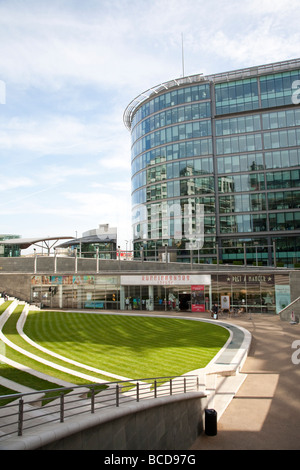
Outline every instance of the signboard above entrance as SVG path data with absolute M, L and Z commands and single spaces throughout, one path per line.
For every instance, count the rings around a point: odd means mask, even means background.
M 218 275 L 218 281 L 223 282 L 225 282 L 233 284 L 255 284 L 266 283 L 271 285 L 274 284 L 274 275 L 272 274 L 237 274 L 233 275 Z
M 202 275 L 180 274 L 157 274 L 153 275 L 149 274 L 144 275 L 132 275 L 134 276 L 127 275 L 121 276 L 121 285 L 175 285 L 183 285 L 187 286 L 196 285 L 211 285 L 211 275 Z

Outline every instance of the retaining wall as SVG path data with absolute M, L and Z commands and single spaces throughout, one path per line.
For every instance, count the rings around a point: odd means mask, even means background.
M 279 313 L 281 320 L 286 321 L 294 321 L 299 324 L 300 318 L 300 297 L 299 297 L 282 310 Z
M 1 442 L 0 449 L 5 450 L 31 450 L 35 449 L 44 450 L 185 450 L 189 448 L 204 428 L 204 411 L 207 404 L 207 396 L 202 392 L 190 392 L 190 393 L 158 398 L 151 400 L 146 400 L 129 405 L 123 405 L 118 408 L 108 409 L 89 415 L 84 415 L 66 420 L 64 423 L 45 425 L 42 430 L 28 432 L 26 436 L 8 440 L 7 444 Z

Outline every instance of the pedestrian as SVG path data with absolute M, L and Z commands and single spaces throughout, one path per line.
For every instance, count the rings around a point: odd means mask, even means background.
M 216 302 L 212 309 L 213 314 L 213 318 L 216 319 L 218 319 L 218 306 Z

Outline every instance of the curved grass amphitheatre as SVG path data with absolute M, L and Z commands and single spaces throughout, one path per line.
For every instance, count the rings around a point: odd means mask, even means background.
M 157 377 L 181 375 L 193 370 L 205 367 L 227 341 L 229 333 L 225 328 L 209 323 L 184 319 L 136 315 L 51 311 L 41 311 L 29 312 L 27 316 L 20 305 L 2 322 L 1 341 L 5 350 L 5 358 L 28 368 L 20 372 L 20 368 L 16 371 L 17 381 L 27 382 L 29 374 L 33 382 L 32 388 L 39 390 L 46 387 L 44 382 L 39 385 L 37 379 L 32 378 L 32 371 L 39 371 L 47 375 L 49 382 L 56 384 L 60 380 L 70 384 L 99 383 L 118 380 L 127 380 L 148 377 Z M 0 364 L 0 376 L 6 375 L 10 368 L 9 364 Z M 0 314 L 5 315 L 4 305 Z

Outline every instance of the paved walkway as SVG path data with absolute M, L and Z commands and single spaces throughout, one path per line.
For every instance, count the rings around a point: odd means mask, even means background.
M 218 422 L 218 432 L 216 436 L 208 436 L 204 433 L 200 435 L 190 450 L 269 450 L 280 449 L 289 450 L 300 449 L 300 364 L 293 364 L 292 359 L 293 352 L 296 359 L 300 360 L 300 326 L 281 321 L 278 316 L 254 314 L 250 320 L 247 314 L 241 318 L 234 317 L 228 321 L 246 328 L 252 335 L 252 341 L 249 354 L 241 371 L 248 375 Z M 295 340 L 299 341 L 297 350 L 292 345 Z
M 219 317 L 219 321 L 244 328 L 251 333 L 252 339 L 248 356 L 240 372 L 246 376 L 242 384 L 237 384 L 233 399 L 222 413 L 218 421 L 218 431 L 216 436 L 208 436 L 203 432 L 189 450 L 300 450 L 300 324 L 292 325 L 288 322 L 281 321 L 279 315 L 255 314 L 245 314 L 241 317 Z M 240 345 L 239 330 L 235 330 L 235 340 L 227 349 L 224 355 L 219 357 L 218 362 L 225 362 L 231 355 L 230 349 Z M 160 312 L 153 313 L 209 319 L 208 313 Z M 293 354 L 299 364 L 293 364 L 292 359 Z M 294 341 L 299 341 L 297 348 L 292 347 Z

